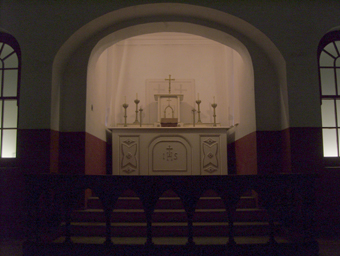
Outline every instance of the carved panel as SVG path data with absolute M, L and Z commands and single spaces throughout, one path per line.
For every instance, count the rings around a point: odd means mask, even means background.
M 178 136 L 172 137 L 161 137 L 157 138 L 150 144 L 149 151 L 152 154 L 149 154 L 150 160 L 150 172 L 173 174 L 179 173 L 187 174 L 191 174 L 191 147 L 183 138 Z
M 130 174 L 134 174 L 135 175 L 139 173 L 139 169 L 138 164 L 139 166 L 139 137 L 137 136 L 128 136 L 130 137 L 121 136 L 120 139 L 120 158 L 119 156 L 120 164 L 119 162 L 120 173 Z
M 201 169 L 203 173 L 208 174 L 215 174 L 219 172 L 220 172 L 220 166 L 219 161 L 220 163 L 220 157 L 219 153 L 220 149 L 220 141 L 219 143 L 220 138 L 217 134 L 212 136 L 201 136 Z

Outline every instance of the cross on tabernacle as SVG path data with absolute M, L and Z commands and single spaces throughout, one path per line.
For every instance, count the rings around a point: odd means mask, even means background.
M 168 79 L 164 79 L 169 81 L 169 95 L 171 92 L 171 81 L 174 81 L 176 79 L 171 79 L 171 75 L 170 74 Z

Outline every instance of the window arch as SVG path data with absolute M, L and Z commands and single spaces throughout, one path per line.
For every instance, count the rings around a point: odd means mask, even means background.
M 320 82 L 322 126 L 323 142 L 323 153 L 326 165 L 340 164 L 340 30 L 330 32 L 324 36 L 320 42 L 318 49 L 319 78 Z
M 7 33 L 0 31 L 0 158 L 2 159 L 1 163 L 3 163 L 5 158 L 9 158 L 12 159 L 17 157 L 17 141 L 18 119 L 19 92 L 21 61 L 21 55 L 20 48 L 14 37 Z

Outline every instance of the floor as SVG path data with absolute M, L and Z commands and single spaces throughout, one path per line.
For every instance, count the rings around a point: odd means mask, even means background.
M 19 256 L 23 255 L 22 250 L 23 240 L 16 240 L 2 239 L 0 242 L 0 256 Z M 326 239 L 318 239 L 319 246 L 320 250 L 319 252 L 319 256 L 340 256 L 340 239 L 332 239 L 334 240 Z M 185 240 L 178 238 L 155 238 L 154 243 L 159 245 L 164 244 L 184 244 Z M 226 240 L 223 238 L 196 238 L 195 240 L 196 244 L 211 244 L 212 240 L 216 244 L 224 244 Z M 146 241 L 144 239 L 126 238 L 115 239 L 115 244 L 126 243 L 138 244 L 142 244 Z M 252 238 L 242 238 L 236 239 L 236 243 L 245 243 L 243 242 L 252 243 L 261 243 L 261 239 L 254 237 Z M 87 242 L 92 243 L 101 243 L 105 240 L 101 239 L 97 239 L 89 238 Z M 77 242 L 76 240 L 73 242 Z

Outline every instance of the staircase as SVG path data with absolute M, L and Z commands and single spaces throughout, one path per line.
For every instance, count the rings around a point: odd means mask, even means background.
M 115 241 L 115 238 L 146 238 L 146 220 L 144 211 L 141 202 L 134 192 L 129 190 L 120 197 L 112 214 L 111 223 L 112 240 Z M 222 200 L 212 191 L 206 191 L 197 204 L 196 210 L 193 221 L 194 238 L 225 237 L 224 242 L 227 242 L 228 230 L 227 214 Z M 158 201 L 153 215 L 152 232 L 154 238 L 159 238 L 163 237 L 174 238 L 187 237 L 188 232 L 187 227 L 187 217 L 181 201 L 173 191 L 166 191 Z M 263 237 L 267 241 L 269 233 L 268 217 L 266 211 L 257 207 L 256 202 L 256 197 L 250 192 L 242 197 L 238 204 L 234 224 L 235 238 L 243 236 L 252 237 Z M 75 210 L 72 214 L 72 221 L 71 225 L 72 239 L 76 238 L 85 240 L 91 238 L 104 239 L 106 227 L 105 224 L 105 217 L 100 200 L 93 196 L 88 199 L 86 210 Z

